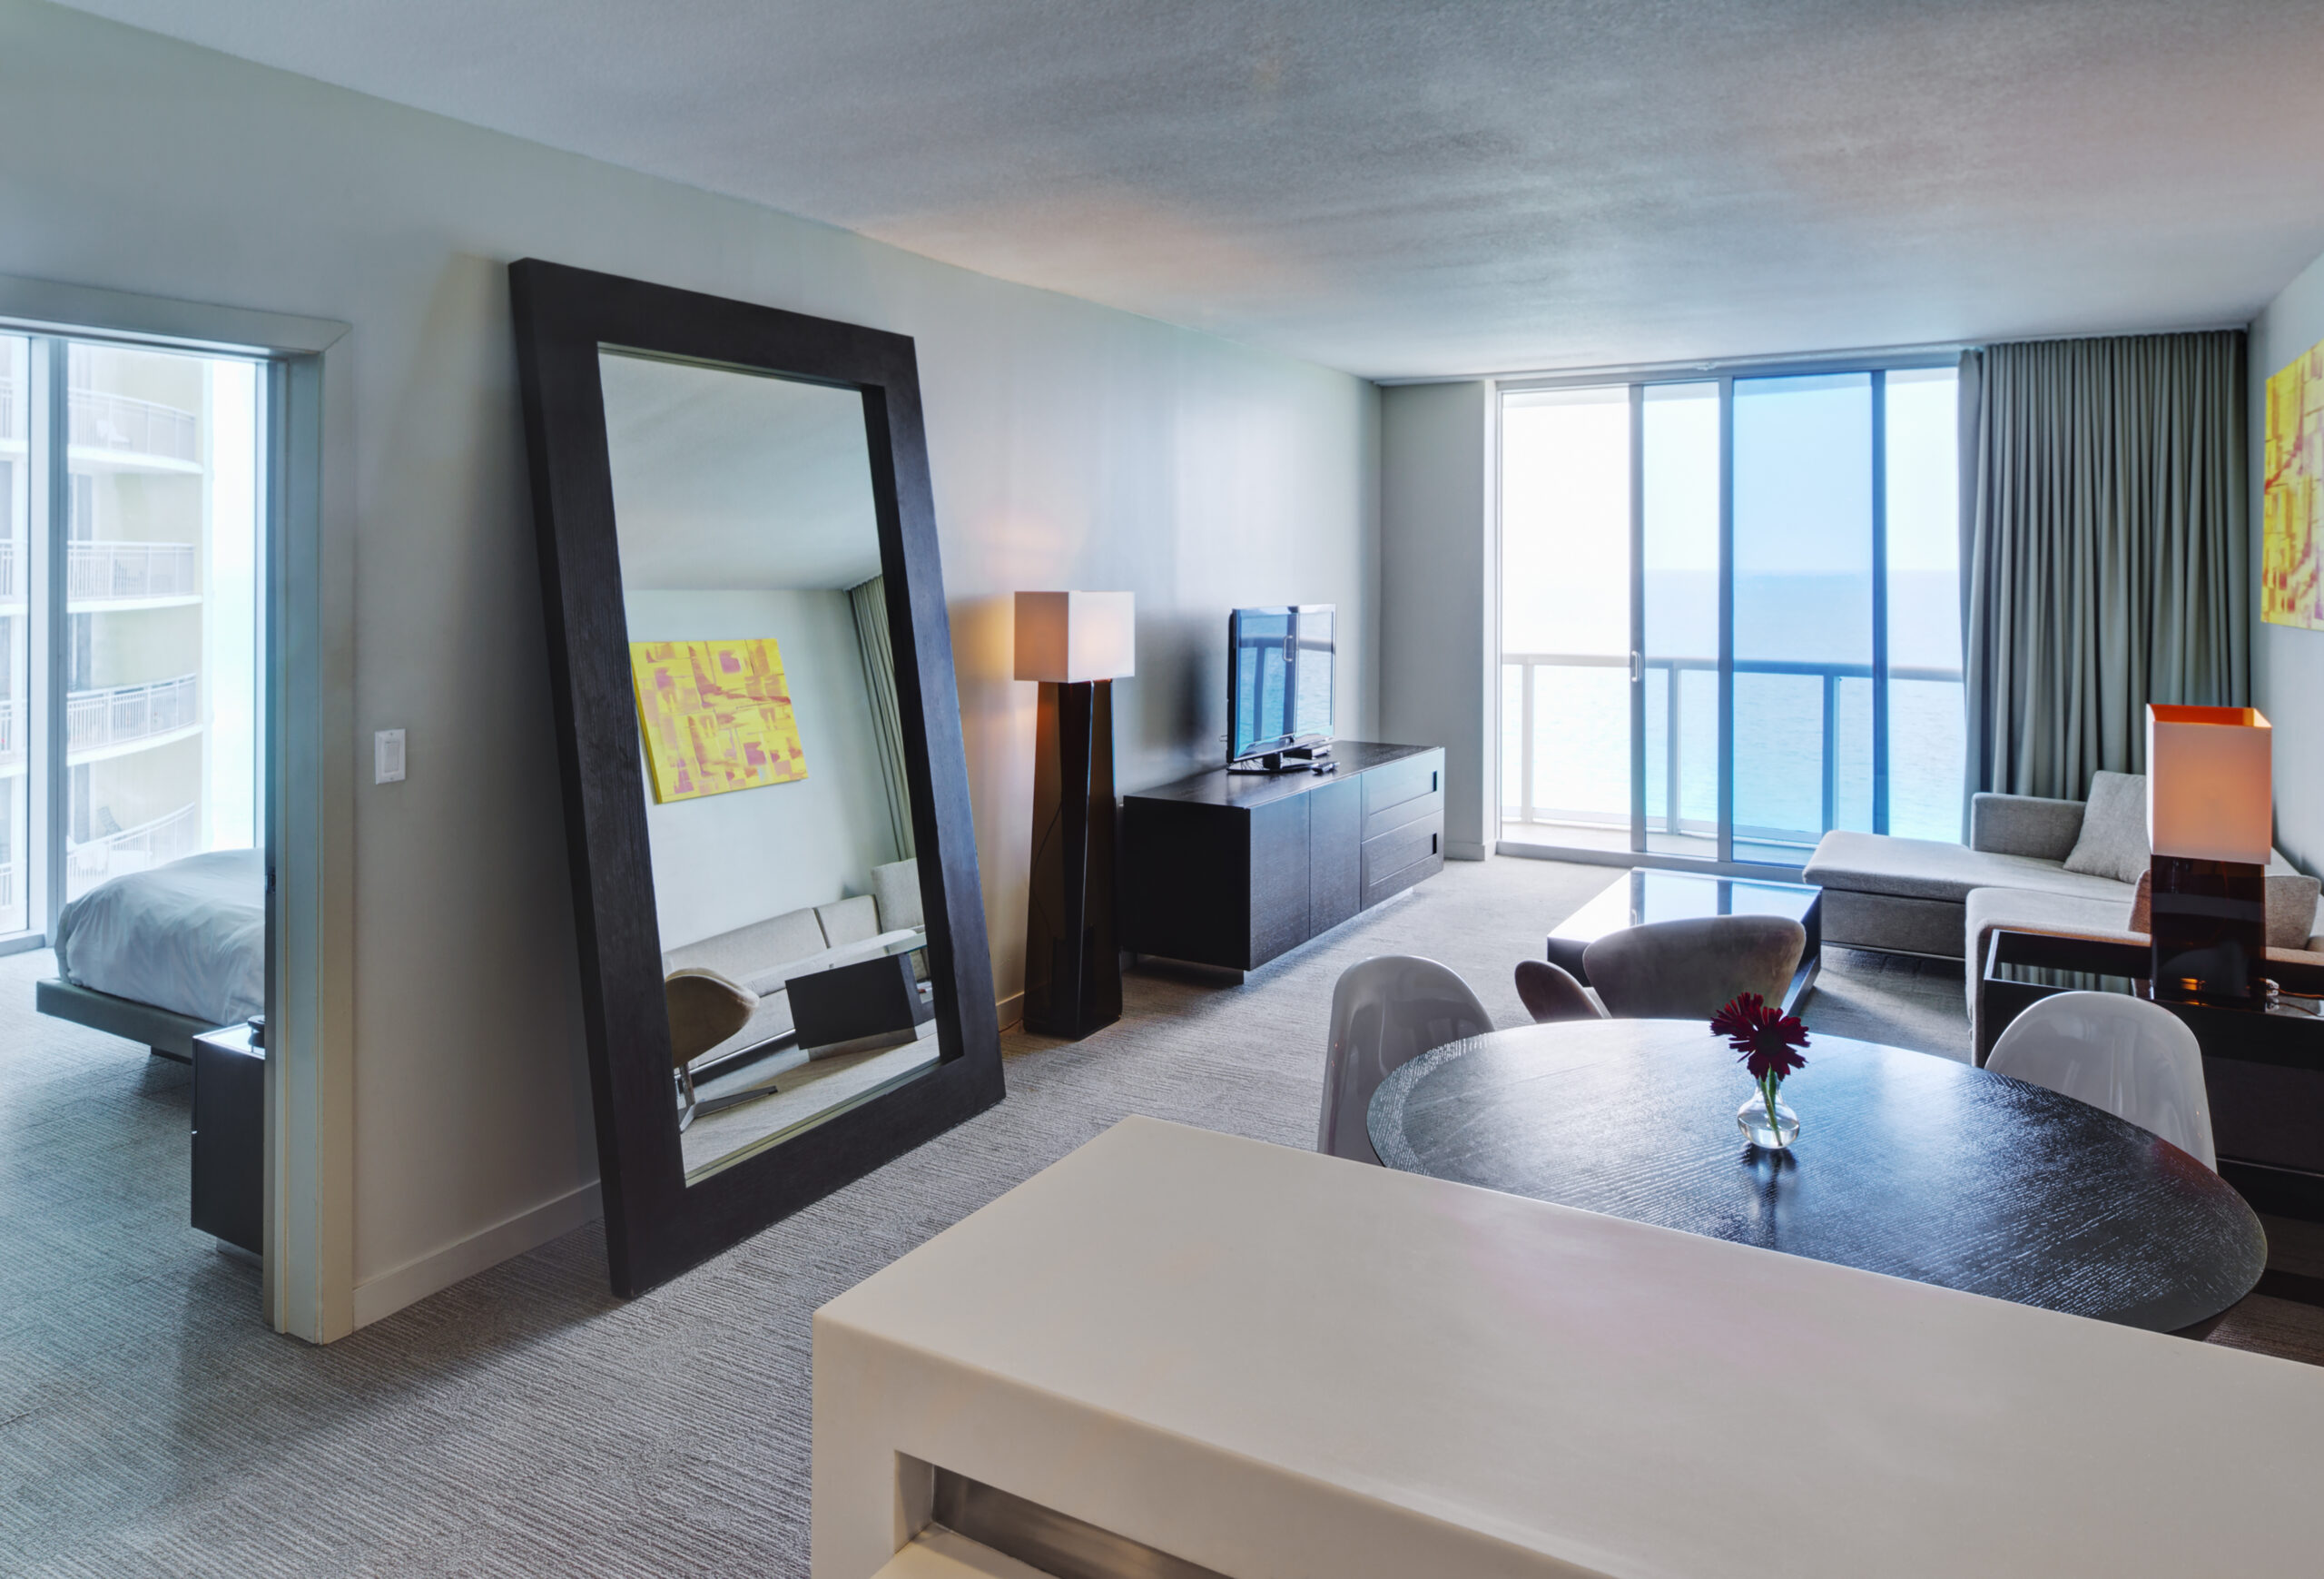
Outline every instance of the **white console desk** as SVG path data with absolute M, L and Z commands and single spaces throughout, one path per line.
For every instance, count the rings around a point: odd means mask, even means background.
M 1035 1574 L 931 1525 L 935 1466 L 1235 1579 L 1537 1575 L 2314 1575 L 2324 1560 L 2324 1371 L 1145 1119 L 1130 1119 L 821 1309 L 814 1322 L 813 1574 L 819 1579 Z

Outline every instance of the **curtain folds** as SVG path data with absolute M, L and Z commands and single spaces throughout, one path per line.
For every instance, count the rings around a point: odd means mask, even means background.
M 2242 331 L 1999 344 L 1966 355 L 1962 368 L 1964 617 L 1967 788 L 2082 799 L 2095 771 L 2143 772 L 2145 704 L 2246 705 L 2249 690 L 2248 512 Z
M 848 589 L 885 783 L 886 797 L 899 860 L 916 857 L 902 729 L 895 684 L 894 659 L 884 593 L 884 576 L 876 576 Z

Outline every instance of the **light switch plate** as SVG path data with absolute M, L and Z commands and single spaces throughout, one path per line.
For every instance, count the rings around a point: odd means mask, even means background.
M 375 732 L 375 783 L 382 785 L 404 781 L 406 775 L 406 731 L 401 728 Z

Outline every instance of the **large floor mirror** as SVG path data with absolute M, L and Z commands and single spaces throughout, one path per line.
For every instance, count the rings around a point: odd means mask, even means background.
M 650 1288 L 1001 1099 L 998 1041 L 912 349 L 901 336 L 528 260 L 511 267 L 613 1278 L 624 1296 Z

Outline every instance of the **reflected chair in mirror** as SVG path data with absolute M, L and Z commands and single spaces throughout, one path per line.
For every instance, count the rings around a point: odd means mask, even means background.
M 1778 915 L 1736 915 L 1691 918 L 1644 924 L 1612 933 L 1590 943 L 1582 956 L 1587 978 L 1611 1018 L 1709 1019 L 1738 993 L 1755 993 L 1769 1003 L 1780 1004 L 1806 947 L 1806 933 L 1799 923 Z
M 665 982 L 665 994 L 680 1103 L 680 1129 L 685 1128 L 694 1117 L 696 1102 L 690 1064 L 733 1036 L 747 1023 L 761 1005 L 758 994 L 713 972 L 684 969 L 670 975 Z
M 1414 956 L 1384 956 L 1359 962 L 1341 974 L 1334 994 L 1317 1146 L 1318 1152 L 1374 1164 L 1380 1160 L 1367 1136 L 1368 1108 L 1374 1091 L 1388 1074 L 1424 1051 L 1495 1029 L 1488 1013 L 1462 976 L 1439 962 Z
M 2066 992 L 2043 999 L 2021 1012 L 2001 1034 L 1986 1063 L 1987 1070 L 2028 1081 L 2108 1111 L 2169 1141 L 2216 1171 L 2217 1165 L 2201 1049 L 2193 1031 L 2168 1010 L 2139 999 L 2113 992 Z
M 1514 970 L 1517 995 L 1535 1023 L 1605 1019 L 1609 1016 L 1585 987 L 1570 973 L 1549 961 L 1521 960 Z

